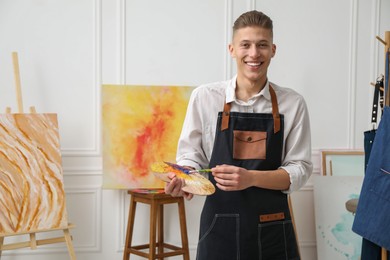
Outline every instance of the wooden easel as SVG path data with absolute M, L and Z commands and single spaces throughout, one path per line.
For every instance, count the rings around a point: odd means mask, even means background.
M 40 230 L 36 230 L 24 232 L 8 233 L 0 233 L 0 259 L 1 257 L 2 251 L 15 249 L 26 248 L 36 249 L 37 246 L 62 242 L 66 242 L 67 247 L 71 260 L 76 260 L 76 255 L 72 243 L 72 237 L 69 231 L 70 229 L 75 227 L 75 225 L 68 223 L 67 227 L 44 229 Z M 13 52 L 12 55 L 13 62 L 16 91 L 18 110 L 19 113 L 23 113 L 23 107 L 21 89 L 20 76 L 18 60 L 18 56 L 16 52 Z M 45 239 L 41 239 L 37 240 L 36 234 L 46 232 L 57 231 L 62 229 L 65 235 L 58 237 Z M 21 235 L 25 235 L 29 235 L 30 241 L 5 244 L 4 243 L 5 238 L 8 237 Z M 35 108 L 30 106 L 30 113 L 36 113 Z M 11 113 L 11 107 L 6 107 L 6 113 Z
M 72 237 L 70 234 L 69 229 L 76 227 L 73 224 L 69 223 L 67 228 L 54 228 L 43 230 L 30 231 L 28 232 L 8 233 L 0 234 L 0 259 L 2 251 L 8 250 L 12 250 L 16 249 L 25 248 L 37 249 L 37 246 L 57 243 L 66 242 L 70 257 L 71 260 L 76 260 L 76 257 L 72 243 Z M 36 240 L 36 234 L 46 232 L 56 231 L 59 230 L 63 230 L 64 236 L 56 237 L 54 238 L 42 239 Z M 28 234 L 30 239 L 29 241 L 12 243 L 8 244 L 3 244 L 6 237 L 16 236 L 21 235 L 25 235 Z

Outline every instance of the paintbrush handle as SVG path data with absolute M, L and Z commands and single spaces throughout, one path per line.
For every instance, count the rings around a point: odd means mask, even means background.
M 211 172 L 211 169 L 202 169 L 198 170 L 193 170 L 189 171 L 189 174 L 194 173 L 207 173 Z

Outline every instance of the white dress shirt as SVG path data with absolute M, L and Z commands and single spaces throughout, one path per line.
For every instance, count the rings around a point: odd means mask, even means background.
M 177 157 L 176 159 L 178 164 L 193 167 L 197 169 L 202 168 L 208 168 L 213 148 L 216 131 L 218 112 L 222 111 L 225 102 L 232 102 L 231 112 L 258 113 L 272 113 L 272 105 L 269 90 L 269 84 L 271 84 L 276 93 L 279 109 L 279 113 L 284 115 L 284 140 L 282 154 L 282 163 L 281 167 L 287 171 L 290 177 L 290 189 L 283 192 L 288 193 L 297 190 L 305 184 L 312 172 L 310 123 L 306 104 L 302 96 L 293 90 L 288 88 L 283 88 L 273 83 L 267 82 L 264 88 L 257 94 L 252 97 L 246 102 L 236 99 L 235 93 L 236 83 L 236 76 L 230 80 L 207 84 L 199 86 L 192 92 L 182 130 L 178 144 Z

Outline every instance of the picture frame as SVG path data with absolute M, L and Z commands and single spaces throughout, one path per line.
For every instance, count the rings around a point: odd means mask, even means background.
M 363 150 L 321 150 L 321 174 L 324 176 L 364 176 L 364 158 L 365 154 Z
M 360 192 L 364 176 L 322 176 L 316 175 L 313 179 L 315 215 L 316 242 L 317 250 L 318 260 L 347 260 L 359 260 L 361 255 L 362 238 L 357 234 L 352 231 L 352 227 L 354 219 L 354 215 L 346 209 L 345 202 L 352 199 L 358 199 Z

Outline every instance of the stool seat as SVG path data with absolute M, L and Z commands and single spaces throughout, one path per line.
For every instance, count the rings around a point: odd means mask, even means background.
M 356 212 L 357 207 L 358 203 L 358 199 L 351 199 L 347 201 L 345 205 L 347 210 L 352 213 L 355 214 Z
M 179 255 L 183 255 L 183 260 L 189 260 L 189 252 L 187 232 L 185 212 L 184 201 L 183 197 L 173 197 L 170 195 L 164 193 L 163 190 L 156 190 L 144 193 L 137 190 L 129 190 L 128 192 L 131 196 L 126 237 L 123 260 L 130 260 L 130 254 L 133 254 L 150 259 L 164 259 L 164 257 L 169 257 Z M 163 208 L 164 204 L 171 204 L 174 203 L 178 203 L 178 207 L 181 235 L 182 246 L 178 246 L 170 244 L 164 242 L 164 220 L 163 222 L 164 214 L 164 210 Z M 136 212 L 136 206 L 138 202 L 150 205 L 150 226 L 149 243 L 140 245 L 132 245 L 132 239 L 134 223 Z

